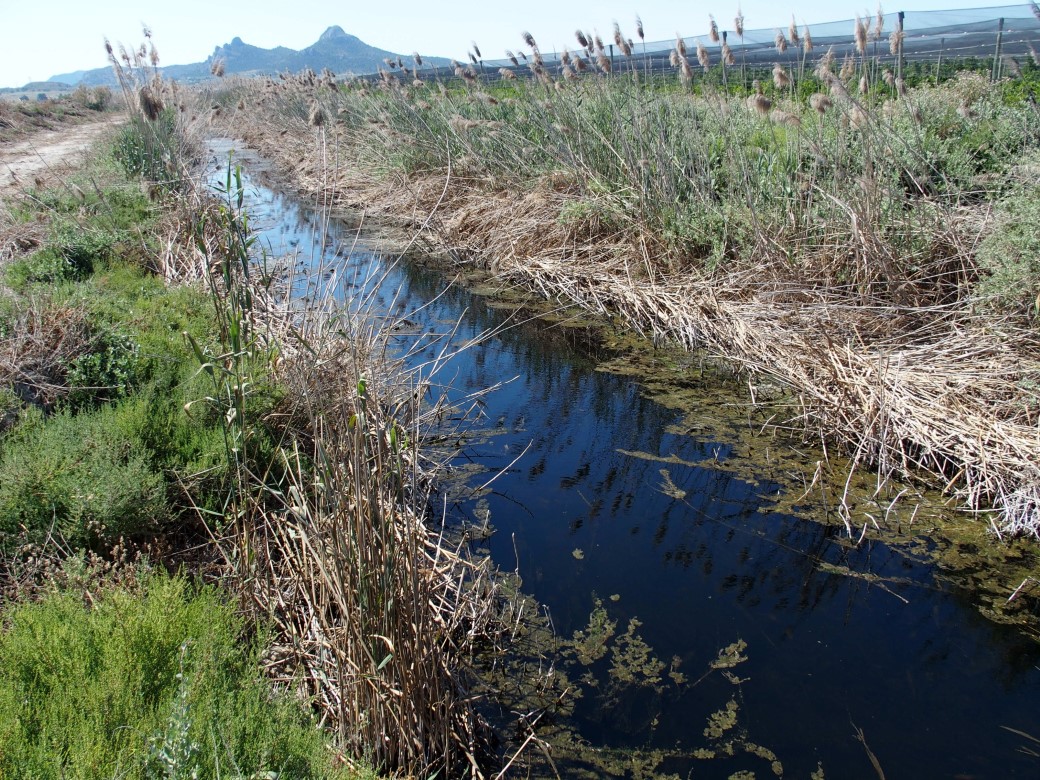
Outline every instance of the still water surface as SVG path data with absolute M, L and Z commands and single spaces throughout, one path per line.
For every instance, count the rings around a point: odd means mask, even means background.
M 501 569 L 519 572 L 523 589 L 544 607 L 558 636 L 566 638 L 585 627 L 598 598 L 620 636 L 636 617 L 636 633 L 664 664 L 657 686 L 611 684 L 611 655 L 571 673 L 572 682 L 586 672 L 599 681 L 576 701 L 569 726 L 593 747 L 662 750 L 659 772 L 722 779 L 741 768 L 771 778 L 770 760 L 740 752 L 730 759 L 694 760 L 691 751 L 715 744 L 703 734 L 710 715 L 733 700 L 738 708 L 736 732 L 776 753 L 786 777 L 807 778 L 822 765 L 828 778 L 878 778 L 858 729 L 888 778 L 1040 778 L 1040 744 L 1013 730 L 1040 737 L 1040 645 L 1017 629 L 987 621 L 959 589 L 936 577 L 933 565 L 872 540 L 853 547 L 840 525 L 817 523 L 778 508 L 792 486 L 765 479 L 739 431 L 749 426 L 739 388 L 690 367 L 675 383 L 686 399 L 682 409 L 656 402 L 634 378 L 600 369 L 613 353 L 584 329 L 533 319 L 452 284 L 448 276 L 410 261 L 394 262 L 356 242 L 356 231 L 323 220 L 297 200 L 248 179 L 246 206 L 271 256 L 296 255 L 298 264 L 336 267 L 341 292 L 370 291 L 376 312 L 407 318 L 397 344 L 414 365 L 438 355 L 445 345 L 427 334 L 449 334 L 456 344 L 502 329 L 443 364 L 436 379 L 454 399 L 506 382 L 483 399 L 482 431 L 454 461 L 476 487 L 498 474 L 488 493 L 459 499 L 449 508 L 454 517 L 480 524 L 488 511 L 495 533 L 483 543 Z M 721 650 L 739 639 L 746 643 L 744 663 L 711 673 L 693 687 Z M 564 776 L 592 766 L 585 759 L 570 765 L 563 750 L 558 763 Z M 687 681 L 677 685 L 667 673 L 679 669 Z M 818 511 L 807 497 L 805 513 Z

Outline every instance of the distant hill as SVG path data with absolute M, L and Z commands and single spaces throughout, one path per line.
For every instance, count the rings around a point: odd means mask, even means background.
M 0 88 L 0 93 L 33 92 L 58 92 L 71 91 L 73 87 L 70 82 L 54 79 L 44 82 L 31 82 L 21 87 L 11 88 Z
M 216 47 L 212 55 L 204 62 L 161 67 L 164 76 L 184 82 L 202 81 L 211 78 L 211 66 L 216 60 L 224 59 L 226 74 L 257 75 L 301 71 L 308 68 L 316 72 L 326 68 L 339 75 L 373 73 L 387 58 L 396 60 L 399 55 L 410 61 L 410 55 L 400 55 L 368 45 L 356 37 L 348 34 L 340 26 L 330 26 L 320 37 L 317 42 L 299 51 L 284 47 L 266 49 L 248 44 L 238 37 L 227 43 Z M 111 69 L 108 67 L 57 75 L 50 80 L 76 85 L 81 83 L 88 86 L 116 84 Z M 440 66 L 448 64 L 448 58 L 424 57 L 424 65 Z

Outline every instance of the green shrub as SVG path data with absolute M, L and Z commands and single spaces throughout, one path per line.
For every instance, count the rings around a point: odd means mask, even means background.
M 68 401 L 74 409 L 126 396 L 137 382 L 139 371 L 139 346 L 126 335 L 113 330 L 103 330 L 95 339 L 89 352 L 74 359 L 67 367 L 67 379 L 70 390 Z
M 43 544 L 50 537 L 73 548 L 104 546 L 123 536 L 140 536 L 152 531 L 169 516 L 164 476 L 152 466 L 150 454 L 137 432 L 128 429 L 118 406 L 108 406 L 73 416 L 67 409 L 45 420 L 38 412 L 26 412 L 22 421 L 6 437 L 0 450 L 0 550 L 11 554 L 21 543 Z
M 212 588 L 195 588 L 183 578 L 144 574 L 135 589 L 107 585 L 86 607 L 80 589 L 53 592 L 38 602 L 18 605 L 8 610 L 5 632 L 0 637 L 0 776 L 11 779 L 166 778 L 313 778 L 347 776 L 331 767 L 331 755 L 318 729 L 297 704 L 274 692 L 258 671 L 261 643 L 247 635 L 243 622 Z
M 986 274 L 975 287 L 980 306 L 1006 312 L 1030 315 L 1035 318 L 1040 316 L 1040 186 L 1028 185 L 1019 188 L 1000 202 L 996 208 L 996 220 L 992 231 L 979 245 L 977 259 L 981 270 Z

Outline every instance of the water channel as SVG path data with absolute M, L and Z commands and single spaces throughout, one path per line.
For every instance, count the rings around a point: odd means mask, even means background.
M 782 764 L 782 776 L 807 778 L 821 767 L 832 778 L 923 778 L 1040 778 L 1040 643 L 1026 630 L 982 617 L 969 592 L 939 573 L 929 558 L 869 537 L 857 545 L 840 523 L 813 519 L 827 514 L 823 494 L 811 490 L 803 499 L 778 458 L 790 445 L 758 432 L 762 425 L 747 409 L 747 388 L 706 368 L 698 358 L 648 357 L 658 370 L 652 380 L 642 358 L 611 342 L 610 330 L 581 327 L 560 317 L 541 319 L 466 289 L 442 271 L 368 250 L 353 228 L 325 220 L 302 202 L 259 183 L 247 173 L 247 210 L 271 256 L 295 255 L 298 263 L 336 267 L 344 294 L 366 288 L 386 314 L 407 319 L 397 341 L 414 365 L 438 355 L 444 343 L 427 335 L 451 333 L 454 343 L 476 342 L 441 367 L 435 379 L 453 399 L 501 384 L 481 399 L 482 419 L 453 465 L 476 487 L 496 478 L 481 494 L 454 489 L 450 518 L 494 529 L 481 543 L 501 569 L 519 574 L 522 590 L 537 601 L 561 641 L 615 626 L 601 656 L 559 663 L 579 694 L 565 723 L 571 746 L 555 753 L 561 776 L 596 776 L 644 761 L 648 773 L 724 779 L 741 770 L 771 778 Z M 923 525 L 939 509 L 904 499 L 894 510 Z M 823 456 L 805 451 L 799 458 L 810 463 Z

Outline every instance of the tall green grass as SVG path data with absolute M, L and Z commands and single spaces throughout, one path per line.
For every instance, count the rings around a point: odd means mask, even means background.
M 318 778 L 355 776 L 336 765 L 333 754 L 319 729 L 296 701 L 276 690 L 258 673 L 265 642 L 214 589 L 196 587 L 183 578 L 143 573 L 138 582 L 128 585 L 105 584 L 86 595 L 73 577 L 69 588 L 53 590 L 38 601 L 9 606 L 0 637 L 0 776 L 35 780 L 116 777 L 128 779 L 285 777 Z

